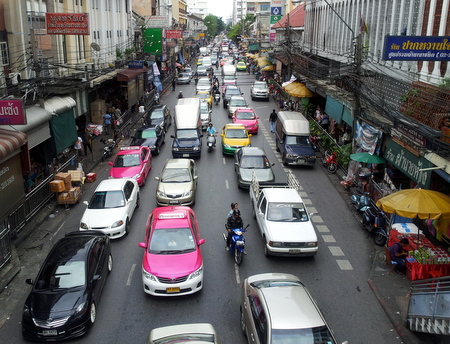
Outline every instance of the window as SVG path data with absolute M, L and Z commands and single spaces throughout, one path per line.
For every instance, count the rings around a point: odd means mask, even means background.
M 8 51 L 7 42 L 0 42 L 0 53 L 1 63 L 4 67 L 5 66 L 9 65 Z
M 260 11 L 268 11 L 270 10 L 269 6 L 271 5 L 267 4 L 261 4 L 260 7 Z

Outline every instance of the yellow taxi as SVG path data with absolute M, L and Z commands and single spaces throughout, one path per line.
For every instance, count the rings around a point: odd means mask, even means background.
M 203 59 L 204 58 L 200 57 L 197 59 L 197 65 L 202 65 Z
M 205 101 L 211 106 L 212 106 L 213 98 L 210 92 L 208 91 L 198 91 L 195 97 L 200 99 L 201 101 Z
M 237 63 L 236 66 L 236 71 L 246 71 L 247 67 L 245 62 L 243 61 L 241 61 Z
M 234 155 L 235 151 L 243 147 L 251 146 L 250 138 L 252 135 L 248 133 L 244 125 L 240 124 L 230 123 L 225 125 L 222 129 L 221 135 L 222 141 L 222 153 L 227 154 Z

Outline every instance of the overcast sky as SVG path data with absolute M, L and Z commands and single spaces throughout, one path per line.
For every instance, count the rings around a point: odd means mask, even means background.
M 210 13 L 218 17 L 222 17 L 223 21 L 226 22 L 226 17 L 231 17 L 232 11 L 232 0 L 208 0 L 208 4 Z

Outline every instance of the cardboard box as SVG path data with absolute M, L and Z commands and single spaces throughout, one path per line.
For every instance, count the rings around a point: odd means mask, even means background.
M 82 171 L 80 170 L 69 170 L 68 173 L 70 174 L 71 178 L 71 182 L 81 182 L 82 180 Z
M 58 202 L 67 202 L 69 199 L 69 194 L 66 192 L 61 192 L 58 196 Z
M 65 184 L 66 183 L 70 183 L 71 181 L 71 177 L 69 173 L 65 173 L 62 172 L 58 173 L 57 173 L 54 178 L 56 180 L 63 180 Z
M 69 190 L 69 199 L 75 201 L 77 200 L 80 195 L 81 192 L 81 188 L 79 187 L 74 187 Z
M 63 180 L 54 180 L 49 183 L 50 184 L 50 188 L 52 192 L 63 192 L 65 189 L 65 185 Z
M 64 191 L 69 192 L 72 187 L 72 183 L 70 182 L 65 182 L 64 185 Z

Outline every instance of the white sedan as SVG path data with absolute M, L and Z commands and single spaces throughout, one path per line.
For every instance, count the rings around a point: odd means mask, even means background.
M 84 202 L 87 206 L 80 223 L 80 231 L 91 230 L 98 230 L 104 232 L 112 239 L 121 237 L 125 235 L 129 232 L 131 219 L 136 208 L 139 207 L 140 201 L 139 187 L 137 181 L 132 178 L 121 178 L 117 179 L 111 179 L 103 180 L 98 186 L 89 202 Z

